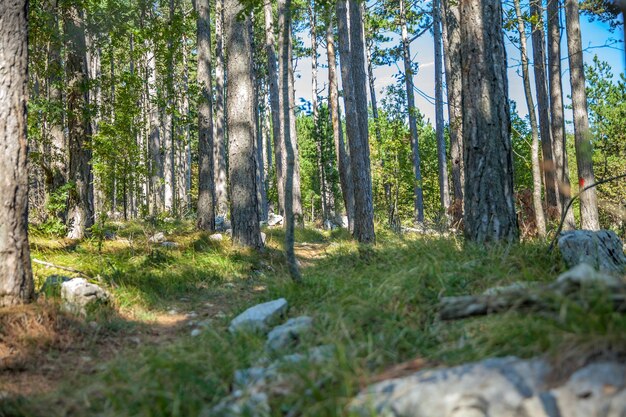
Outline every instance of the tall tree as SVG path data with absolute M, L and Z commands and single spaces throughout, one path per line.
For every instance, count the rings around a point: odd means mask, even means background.
M 512 153 L 510 131 L 510 112 L 507 94 L 508 89 L 506 73 L 507 68 L 502 26 L 502 9 L 499 0 L 463 0 L 460 6 L 462 85 L 464 159 L 466 172 L 465 193 L 464 230 L 467 239 L 479 243 L 498 241 L 515 241 L 518 237 L 518 227 L 514 201 Z
M 301 281 L 300 273 L 295 255 L 294 246 L 294 229 L 295 223 L 294 200 L 295 154 L 294 150 L 295 146 L 291 129 L 296 125 L 291 123 L 292 113 L 290 106 L 290 96 L 292 95 L 291 70 L 290 56 L 291 54 L 291 0 L 279 0 L 279 26 L 281 29 L 281 64 L 280 72 L 282 92 L 283 116 L 284 123 L 283 128 L 286 155 L 285 176 L 285 250 L 289 271 L 293 280 L 297 282 Z
M 435 99 L 436 121 L 437 150 L 438 158 L 439 181 L 440 201 L 445 216 L 447 214 L 450 202 L 448 180 L 448 171 L 446 151 L 446 142 L 444 134 L 443 90 L 442 36 L 441 21 L 441 9 L 440 0 L 433 0 L 433 14 L 435 61 Z
M 28 195 L 26 102 L 28 97 L 28 63 L 27 0 L 0 2 L 0 147 L 3 151 L 0 155 L 0 194 L 3 200 L 0 206 L 0 307 L 24 303 L 32 300 L 34 287 L 32 275 L 28 237 Z
M 198 107 L 198 162 L 198 190 L 197 227 L 201 230 L 213 231 L 215 227 L 215 211 L 214 204 L 215 200 L 214 165 L 214 148 L 212 102 L 212 75 L 211 46 L 210 9 L 209 0 L 197 0 L 198 15 L 197 20 L 197 42 L 198 66 L 197 75 L 200 92 Z
M 361 243 L 372 243 L 376 240 L 373 221 L 373 208 L 371 174 L 369 151 L 367 108 L 367 95 L 362 11 L 359 2 L 354 0 L 345 1 L 339 0 L 336 7 L 338 22 L 339 46 L 342 74 L 342 84 L 344 88 L 344 100 L 346 108 L 346 122 L 350 154 L 350 159 L 355 199 L 355 212 L 353 236 Z M 348 21 L 348 8 L 349 4 L 349 24 Z
M 147 63 L 147 70 L 146 91 L 148 106 L 148 122 L 149 126 L 148 147 L 148 151 L 150 158 L 149 180 L 150 198 L 149 205 L 151 214 L 155 215 L 163 209 L 163 187 L 162 183 L 163 175 L 163 163 L 161 153 L 161 139 L 157 90 L 156 42 L 150 42 Z
M 460 48 L 461 44 L 460 29 L 460 10 L 457 0 L 442 0 L 443 8 L 442 19 L 444 55 L 448 109 L 452 182 L 454 197 L 452 214 L 454 223 L 458 224 L 463 218 L 463 192 L 464 182 L 463 131 L 461 92 L 462 88 Z
M 69 228 L 68 237 L 72 239 L 82 239 L 94 223 L 92 159 L 91 140 L 91 128 L 89 108 L 89 97 L 84 19 L 83 12 L 74 5 L 70 5 L 68 9 L 64 11 L 64 28 L 67 38 L 66 49 L 67 53 L 66 70 L 66 77 L 68 85 L 67 102 L 69 149 L 69 180 L 74 184 L 68 198 L 68 214 L 67 219 Z
M 579 182 L 581 188 L 595 183 L 592 157 L 593 151 L 589 126 L 584 70 L 583 56 L 578 4 L 577 0 L 565 0 L 566 31 L 568 48 L 571 89 L 576 154 Z M 581 225 L 583 229 L 592 230 L 598 230 L 600 226 L 598 212 L 596 191 L 595 187 L 583 192 L 580 196 L 580 205 Z
M 227 55 L 226 64 L 228 79 L 227 98 L 226 102 L 229 138 L 228 151 L 231 205 L 232 240 L 239 245 L 257 248 L 263 247 L 260 232 L 256 188 L 255 161 L 255 124 L 254 120 L 252 72 L 250 57 L 252 53 L 247 27 L 250 16 L 238 0 L 224 0 L 224 20 L 226 31 L 226 39 L 225 43 Z
M 226 216 L 228 209 L 227 174 L 226 159 L 225 110 L 225 89 L 224 56 L 223 44 L 224 38 L 224 0 L 216 0 L 215 24 L 216 42 L 216 59 L 215 76 L 216 80 L 215 105 L 215 114 L 214 159 L 215 197 L 216 211 L 219 216 Z
M 571 191 L 566 144 L 564 111 L 562 85 L 561 66 L 561 32 L 559 0 L 548 0 L 547 5 L 548 35 L 548 65 L 550 104 L 551 125 L 553 144 L 553 157 L 555 164 L 556 177 L 559 196 L 560 211 L 563 212 L 571 199 Z M 575 229 L 576 225 L 573 213 L 570 209 L 566 214 L 564 225 L 564 229 Z
M 339 178 L 347 217 L 349 230 L 352 231 L 354 223 L 354 193 L 349 156 L 346 150 L 343 134 L 343 130 L 340 113 L 339 102 L 337 69 L 334 34 L 334 26 L 330 7 L 327 12 L 327 27 L 326 34 L 327 54 L 329 85 L 329 105 L 333 130 L 333 136 L 339 174 Z
M 413 159 L 414 181 L 414 222 L 419 223 L 424 223 L 424 203 L 421 168 L 421 162 L 419 146 L 419 134 L 417 128 L 417 110 L 415 106 L 414 88 L 413 69 L 410 50 L 410 40 L 408 35 L 407 14 L 405 0 L 399 0 L 399 14 L 401 30 L 401 36 L 404 70 L 405 85 L 406 89 L 407 108 L 411 138 Z
M 533 203 L 536 225 L 539 236 L 543 237 L 546 233 L 546 226 L 542 202 L 541 177 L 541 173 L 539 161 L 539 134 L 537 120 L 530 82 L 529 68 L 527 50 L 526 30 L 525 23 L 520 4 L 520 0 L 514 0 L 514 7 L 516 16 L 520 50 L 522 67 L 522 74 L 525 96 L 529 114 L 532 140 L 531 145 L 531 153 L 533 184 Z

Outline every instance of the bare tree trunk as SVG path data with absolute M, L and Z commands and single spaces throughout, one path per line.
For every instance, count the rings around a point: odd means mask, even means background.
M 547 4 L 548 22 L 548 59 L 550 106 L 551 123 L 553 142 L 553 153 L 559 197 L 560 213 L 564 211 L 571 199 L 571 191 L 566 144 L 564 111 L 561 70 L 561 50 L 560 46 L 561 34 L 559 0 L 548 0 Z M 572 210 L 566 213 L 564 225 L 565 230 L 577 228 Z
M 77 7 L 70 7 L 65 13 L 65 32 L 68 38 L 66 68 L 69 91 L 67 100 L 68 116 L 69 148 L 70 153 L 69 168 L 69 180 L 75 184 L 69 194 L 68 203 L 68 224 L 69 228 L 68 237 L 72 239 L 82 239 L 94 222 L 93 197 L 93 180 L 91 166 L 92 153 L 91 148 L 91 126 L 90 122 L 85 32 L 83 18 Z
M 214 148 L 212 102 L 212 78 L 210 11 L 210 5 L 209 0 L 197 0 L 198 15 L 197 26 L 197 37 L 198 63 L 197 78 L 201 93 L 198 105 L 198 126 L 199 158 L 198 189 L 197 226 L 200 230 L 212 231 L 215 229 Z
M 278 193 L 278 212 L 282 214 L 284 206 L 284 174 L 282 144 L 282 129 L 279 81 L 278 70 L 278 60 L 275 47 L 274 21 L 271 2 L 267 0 L 264 5 L 264 11 L 266 38 L 266 51 L 268 58 L 268 71 L 269 85 L 270 105 L 272 120 L 272 129 L 274 144 L 276 184 Z
M 532 171 L 533 181 L 533 204 L 537 231 L 540 237 L 546 236 L 546 226 L 542 202 L 541 183 L 541 173 L 539 161 L 539 134 L 529 75 L 525 24 L 523 18 L 519 0 L 514 0 L 514 5 L 517 21 L 517 27 L 520 38 L 520 48 L 524 89 L 526 101 L 528 109 L 531 128 L 532 141 L 531 148 Z
M 339 108 L 339 101 L 336 58 L 332 16 L 329 10 L 327 17 L 327 29 L 326 33 L 327 53 L 329 84 L 329 105 L 333 130 L 333 136 L 339 174 L 340 183 L 350 231 L 353 231 L 354 213 L 354 194 L 349 157 L 346 151 L 343 135 L 343 131 Z
M 462 93 L 460 49 L 461 44 L 460 29 L 460 13 L 458 4 L 451 4 L 449 0 L 443 0 L 444 13 L 442 14 L 443 32 L 444 56 L 447 89 L 451 161 L 452 169 L 452 179 L 454 198 L 452 214 L 454 224 L 458 225 L 463 217 L 463 201 L 464 173 L 462 105 L 461 101 Z
M 290 130 L 294 126 L 290 120 L 293 116 L 292 110 L 289 106 L 293 92 L 292 84 L 291 51 L 291 0 L 279 0 L 279 17 L 281 33 L 281 60 L 280 75 L 282 80 L 281 84 L 282 88 L 284 121 L 284 136 L 286 156 L 285 177 L 285 250 L 289 271 L 293 280 L 297 282 L 301 281 L 301 277 L 294 251 L 294 228 L 295 224 L 294 199 L 295 155 L 294 149 L 293 136 Z
M 510 132 L 510 113 L 507 94 L 508 90 L 506 72 L 507 68 L 502 26 L 502 9 L 499 0 L 466 0 L 461 3 L 460 13 L 461 43 L 463 124 L 466 178 L 465 191 L 464 230 L 468 240 L 480 243 L 518 240 L 518 227 L 514 201 L 512 154 Z
M 448 210 L 450 203 L 450 199 L 448 181 L 448 172 L 446 152 L 446 142 L 444 134 L 443 93 L 442 33 L 441 32 L 441 8 L 439 0 L 434 0 L 433 5 L 434 43 L 435 55 L 435 95 L 436 127 L 439 179 L 440 200 L 444 216 L 447 217 Z
M 166 51 L 167 57 L 166 91 L 167 97 L 167 103 L 164 116 L 164 195 L 164 206 L 165 210 L 175 214 L 176 210 L 176 203 L 174 194 L 175 190 L 175 158 L 174 123 L 173 110 L 174 88 L 173 83 L 174 73 L 174 66 L 173 62 L 174 54 L 174 43 L 172 37 L 174 21 L 175 7 L 175 0 L 169 0 L 169 21 L 170 31 L 167 42 L 168 50 Z
M 415 106 L 414 89 L 413 72 L 410 51 L 410 44 L 406 21 L 405 0 L 399 0 L 399 7 L 401 30 L 403 58 L 405 74 L 405 81 L 407 100 L 407 106 L 413 158 L 414 182 L 414 222 L 422 224 L 424 221 L 423 189 L 422 185 L 421 164 L 419 146 L 419 140 L 417 126 L 417 110 Z
M 231 207 L 231 217 L 233 240 L 237 245 L 258 248 L 263 246 L 258 218 L 255 173 L 255 161 L 254 145 L 255 141 L 253 97 L 252 72 L 250 57 L 252 53 L 247 28 L 250 15 L 238 16 L 243 9 L 238 0 L 224 0 L 224 20 L 226 31 L 226 45 L 227 55 L 226 66 L 228 77 L 227 97 L 226 102 L 229 138 L 229 168 Z
M 574 0 L 565 0 L 566 27 L 569 61 L 575 140 L 576 156 L 579 182 L 579 186 L 582 188 L 595 183 L 592 158 L 593 150 L 589 126 L 586 94 L 582 45 L 580 27 L 578 2 Z M 596 230 L 600 229 L 597 202 L 595 187 L 583 192 L 580 196 L 580 212 L 582 229 L 591 230 Z
M 160 130 L 159 111 L 157 103 L 157 94 L 156 85 L 157 81 L 156 74 L 156 45 L 153 44 L 151 50 L 148 54 L 147 67 L 147 97 L 149 109 L 149 129 L 148 150 L 150 157 L 150 168 L 149 172 L 150 178 L 150 213 L 154 215 L 158 214 L 163 208 L 163 188 L 162 184 L 163 172 L 163 163 L 161 155 L 161 139 Z
M 28 46 L 27 23 L 27 1 L 0 2 L 0 58 L 0 131 L 0 172 L 2 176 L 0 183 L 0 194 L 3 200 L 0 206 L 0 307 L 30 302 L 34 294 L 34 286 L 31 267 L 28 237 L 27 121 L 26 108 L 28 96 Z
M 224 216 L 228 213 L 227 167 L 226 161 L 225 110 L 224 96 L 225 92 L 223 39 L 224 35 L 224 0 L 216 0 L 216 14 L 215 21 L 216 43 L 216 66 L 215 70 L 216 84 L 215 119 L 214 160 L 215 195 L 216 211 L 217 215 Z

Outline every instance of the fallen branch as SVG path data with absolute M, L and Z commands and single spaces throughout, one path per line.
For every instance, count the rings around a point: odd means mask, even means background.
M 49 262 L 43 261 L 33 258 L 32 257 L 32 262 L 38 264 L 51 268 L 62 270 L 69 272 L 75 273 L 88 278 L 92 278 L 90 275 L 82 271 L 69 267 L 61 266 L 53 264 Z

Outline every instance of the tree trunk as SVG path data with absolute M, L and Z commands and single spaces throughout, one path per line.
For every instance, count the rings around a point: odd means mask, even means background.
M 444 134 L 443 90 L 442 38 L 441 27 L 441 8 L 439 0 L 434 0 L 433 5 L 434 43 L 435 55 L 435 94 L 436 128 L 438 160 L 439 180 L 440 200 L 443 211 L 444 217 L 447 217 L 450 201 L 448 181 L 448 172 L 446 152 L 446 142 Z
M 499 0 L 463 0 L 460 7 L 462 83 L 462 92 L 464 159 L 466 172 L 464 223 L 464 232 L 468 240 L 480 243 L 503 241 L 516 241 L 518 237 L 518 227 L 514 201 L 512 154 L 510 132 L 510 112 L 507 93 L 508 89 L 506 74 L 507 69 L 502 26 L 502 9 Z
M 329 105 L 333 130 L 333 136 L 336 154 L 340 183 L 350 232 L 353 230 L 354 214 L 354 194 L 349 157 L 346 151 L 339 108 L 339 101 L 336 58 L 333 28 L 332 15 L 329 10 L 327 18 L 327 28 L 326 35 L 329 85 Z
M 264 5 L 265 30 L 266 34 L 266 51 L 268 58 L 268 71 L 269 85 L 270 105 L 272 120 L 272 131 L 274 142 L 275 165 L 276 183 L 278 195 L 278 213 L 282 213 L 284 206 L 284 174 L 282 144 L 282 130 L 281 101 L 279 89 L 278 62 L 275 45 L 274 24 L 271 1 L 267 0 Z
M 295 255 L 294 246 L 294 228 L 295 224 L 294 199 L 295 156 L 293 138 L 291 130 L 294 125 L 291 121 L 293 114 L 290 105 L 292 92 L 291 45 L 291 0 L 279 0 L 278 4 L 281 35 L 281 66 L 280 71 L 284 120 L 284 136 L 286 156 L 285 175 L 285 253 L 290 274 L 293 280 L 297 282 L 301 281 L 300 273 Z
M 253 98 L 252 71 L 250 57 L 252 53 L 247 28 L 250 15 L 238 16 L 243 9 L 238 0 L 224 0 L 224 20 L 226 31 L 226 45 L 227 55 L 226 66 L 228 78 L 227 98 L 226 102 L 229 138 L 229 168 L 231 207 L 232 239 L 237 245 L 258 248 L 263 247 L 258 219 L 255 174 L 255 140 Z
M 197 227 L 201 230 L 211 231 L 215 230 L 215 219 L 214 158 L 213 118 L 212 111 L 212 83 L 211 76 L 212 72 L 211 53 L 210 0 L 197 0 L 198 15 L 197 26 L 197 45 L 198 63 L 197 78 L 201 94 L 198 103 L 198 157 L 199 161 L 198 188 Z
M 534 104 L 529 76 L 526 35 L 525 25 L 520 5 L 520 0 L 514 0 L 514 5 L 517 21 L 517 27 L 520 38 L 520 49 L 522 68 L 522 72 L 525 96 L 528 109 L 531 128 L 532 141 L 531 148 L 532 171 L 533 181 L 533 204 L 536 224 L 538 235 L 543 238 L 546 234 L 546 226 L 542 202 L 541 183 L 541 172 L 539 162 L 539 134 Z
M 578 2 L 574 0 L 565 0 L 566 27 L 568 50 L 574 126 L 576 155 L 579 183 L 580 189 L 595 183 L 592 158 L 593 150 L 589 126 L 586 94 L 582 45 L 580 27 Z M 580 212 L 582 229 L 589 230 L 596 230 L 600 229 L 595 186 L 580 195 Z
M 547 206 L 548 218 L 556 218 L 555 214 L 560 214 L 560 207 L 557 203 L 557 186 L 554 159 L 552 150 L 553 146 L 552 131 L 550 123 L 549 102 L 546 79 L 546 67 L 544 25 L 541 0 L 531 0 L 530 5 L 531 16 L 535 19 L 532 28 L 533 65 L 539 117 L 539 126 L 543 159 L 543 168 Z
M 164 206 L 165 210 L 174 214 L 176 210 L 174 193 L 175 191 L 175 154 L 173 104 L 174 94 L 174 73 L 174 66 L 173 62 L 174 54 L 174 42 L 172 38 L 174 21 L 175 7 L 174 0 L 169 0 L 169 29 L 167 45 L 166 86 L 167 103 L 164 115 L 164 195 Z
M 147 68 L 147 94 L 149 110 L 149 129 L 148 150 L 150 157 L 150 168 L 149 172 L 150 178 L 150 213 L 154 215 L 158 214 L 163 208 L 163 188 L 162 184 L 163 172 L 163 163 L 161 153 L 161 141 L 159 115 L 159 111 L 157 103 L 157 98 L 156 56 L 156 45 L 152 44 L 152 50 L 148 53 Z
M 27 159 L 27 117 L 26 113 L 28 94 L 28 46 L 27 23 L 27 1 L 0 2 L 0 46 L 2 62 L 0 62 L 0 126 L 0 172 L 2 176 L 0 183 L 0 194 L 3 200 L 0 206 L 0 307 L 30 302 L 34 295 L 34 286 L 31 267 L 28 237 L 28 182 Z
M 351 168 L 355 201 L 354 229 L 353 235 L 360 243 L 373 243 L 375 239 L 373 216 L 372 191 L 368 137 L 367 102 L 367 95 L 362 15 L 362 10 L 357 1 L 349 0 L 350 25 L 348 25 L 348 14 L 345 0 L 338 0 L 336 5 L 338 21 L 339 44 L 346 111 L 346 123 L 349 142 Z
M 559 197 L 560 213 L 564 211 L 571 199 L 571 191 L 566 142 L 561 67 L 561 50 L 560 46 L 561 34 L 559 0 L 547 1 L 548 27 L 548 59 L 549 81 L 551 126 L 553 141 L 553 153 Z M 564 230 L 576 229 L 576 225 L 572 209 L 565 214 Z
M 226 160 L 225 111 L 225 106 L 224 97 L 225 92 L 223 39 L 224 35 L 224 0 L 216 0 L 216 14 L 215 21 L 216 43 L 216 63 L 215 74 L 216 80 L 215 123 L 214 152 L 215 203 L 215 207 L 217 215 L 225 217 L 228 212 L 227 168 Z
M 410 42 L 408 37 L 408 33 L 406 20 L 405 1 L 399 0 L 399 7 L 401 30 L 402 47 L 405 76 L 405 83 L 407 99 L 407 107 L 412 148 L 414 177 L 414 221 L 420 224 L 424 222 L 423 188 L 422 185 L 421 164 L 419 146 L 419 140 L 417 126 L 417 110 L 415 106 L 413 72 L 410 54 Z
M 463 191 L 465 179 L 464 174 L 462 102 L 461 60 L 460 55 L 461 38 L 460 33 L 460 12 L 458 4 L 451 4 L 449 0 L 443 0 L 444 13 L 442 14 L 443 32 L 444 56 L 447 89 L 450 145 L 450 153 L 452 165 L 452 179 L 454 198 L 452 213 L 454 225 L 458 225 L 463 217 Z
M 94 222 L 93 197 L 93 180 L 91 166 L 92 155 L 91 146 L 91 126 L 90 122 L 85 32 L 83 18 L 78 9 L 74 6 L 65 11 L 65 31 L 68 41 L 67 46 L 66 76 L 69 90 L 67 100 L 69 143 L 69 180 L 75 185 L 69 194 L 68 203 L 68 237 L 72 239 L 82 239 Z

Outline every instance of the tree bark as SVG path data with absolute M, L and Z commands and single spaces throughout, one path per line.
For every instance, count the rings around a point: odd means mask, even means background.
M 34 294 L 34 287 L 30 259 L 28 236 L 27 118 L 28 76 L 27 1 L 0 2 L 0 61 L 0 148 L 2 152 L 0 156 L 0 194 L 3 200 L 0 206 L 0 307 L 30 302 Z
M 217 216 L 225 216 L 228 212 L 227 168 L 226 159 L 225 110 L 225 105 L 224 52 L 223 48 L 224 28 L 224 0 L 216 0 L 216 14 L 215 21 L 216 43 L 216 61 L 215 76 L 216 80 L 215 121 L 214 154 L 215 200 Z
M 405 6 L 405 0 L 399 0 L 399 8 L 404 69 L 408 116 L 412 150 L 414 177 L 414 221 L 420 224 L 424 222 L 423 188 L 422 186 L 421 163 L 419 147 L 419 136 L 417 128 L 417 110 L 415 106 L 413 72 L 410 54 L 410 41 L 408 35 Z
M 368 137 L 367 102 L 367 89 L 366 82 L 362 11 L 358 1 L 348 0 L 349 8 L 350 22 L 348 26 L 348 15 L 346 11 L 346 4 L 345 0 L 338 0 L 337 5 L 338 28 L 340 52 L 346 111 L 347 134 L 349 139 L 350 159 L 355 199 L 355 210 L 353 235 L 360 243 L 375 243 L 375 235 L 373 217 L 372 188 Z
M 544 22 L 541 3 L 541 0 L 531 0 L 530 5 L 531 16 L 535 19 L 532 28 L 533 65 L 539 117 L 539 126 L 543 159 L 543 168 L 548 218 L 555 218 L 555 214 L 560 214 L 560 207 L 557 203 L 557 190 L 556 173 L 553 154 L 553 144 L 552 133 L 549 110 L 549 99 L 547 90 L 546 75 L 545 37 L 544 32 Z
M 228 77 L 228 84 L 226 105 L 227 111 L 229 147 L 229 173 L 230 183 L 232 236 L 235 243 L 242 246 L 261 248 L 263 244 L 261 238 L 258 218 L 255 173 L 255 125 L 254 121 L 252 72 L 250 57 L 252 53 L 247 28 L 250 17 L 246 12 L 241 19 L 239 15 L 244 9 L 238 0 L 224 0 L 224 20 L 226 31 L 226 45 L 227 55 L 226 66 Z
M 579 183 L 581 188 L 595 183 L 592 158 L 593 150 L 589 125 L 586 94 L 582 45 L 580 27 L 578 2 L 574 0 L 565 0 L 566 29 L 569 58 L 570 80 L 571 86 L 576 155 Z M 594 187 L 580 194 L 580 212 L 582 229 L 591 230 L 596 230 L 600 229 L 597 203 L 596 188 Z
M 440 201 L 443 211 L 444 217 L 447 217 L 450 201 L 448 178 L 448 171 L 446 151 L 446 142 L 444 134 L 443 90 L 442 38 L 441 19 L 441 11 L 440 0 L 433 0 L 433 7 L 434 43 L 435 55 L 435 94 L 436 128 L 438 162 L 439 178 Z
M 541 173 L 539 161 L 539 134 L 536 115 L 529 76 L 526 34 L 525 25 L 520 5 L 520 0 L 514 0 L 514 6 L 517 22 L 517 27 L 520 38 L 520 49 L 522 68 L 522 72 L 525 96 L 528 109 L 532 135 L 531 150 L 532 171 L 533 183 L 533 202 L 534 214 L 538 235 L 543 238 L 546 234 L 546 226 L 542 202 L 541 183 Z
M 502 26 L 502 9 L 499 0 L 463 0 L 460 7 L 462 86 L 464 160 L 466 172 L 464 223 L 464 232 L 468 240 L 480 243 L 504 241 L 516 241 L 518 237 L 518 227 L 514 201 L 512 154 L 510 132 L 510 112 L 507 93 L 508 89 L 506 74 L 507 69 Z
M 150 168 L 149 172 L 150 178 L 150 213 L 154 215 L 158 214 L 163 208 L 163 187 L 162 183 L 163 175 L 163 163 L 161 153 L 161 141 L 159 115 L 159 111 L 157 103 L 157 90 L 156 85 L 157 81 L 156 72 L 156 46 L 153 42 L 151 50 L 148 54 L 147 67 L 147 81 L 146 92 L 148 100 L 149 112 L 149 127 L 148 150 L 150 157 Z
M 174 193 L 175 189 L 175 156 L 173 102 L 174 96 L 174 73 L 174 66 L 173 62 L 174 54 L 174 41 L 172 38 L 174 30 L 173 31 L 175 8 L 175 0 L 169 0 L 169 31 L 167 43 L 168 50 L 166 51 L 167 61 L 166 87 L 167 103 L 164 113 L 164 121 L 163 125 L 164 135 L 163 146 L 164 154 L 164 209 L 171 213 L 175 213 L 176 209 Z
M 566 144 L 564 111 L 562 85 L 561 66 L 561 49 L 560 45 L 561 35 L 559 0 L 547 1 L 548 29 L 548 62 L 551 126 L 553 141 L 553 156 L 555 164 L 556 177 L 559 199 L 560 212 L 562 213 L 571 200 L 571 191 Z M 564 229 L 569 230 L 577 228 L 573 213 L 570 209 L 566 214 Z
M 69 144 L 69 179 L 74 185 L 68 196 L 68 237 L 72 239 L 82 239 L 94 222 L 93 197 L 93 179 L 91 165 L 92 156 L 91 145 L 91 125 L 90 121 L 85 32 L 83 16 L 76 6 L 71 6 L 65 13 L 64 26 L 68 41 L 66 45 L 67 52 L 66 75 L 69 89 L 67 101 Z
M 450 147 L 452 181 L 454 196 L 452 214 L 454 224 L 458 225 L 463 220 L 463 189 L 465 180 L 463 148 L 462 93 L 460 45 L 461 45 L 460 28 L 460 12 L 458 4 L 451 4 L 451 0 L 443 0 L 444 13 L 442 14 L 444 54 L 448 104 Z
M 212 105 L 212 78 L 210 11 L 210 5 L 209 0 L 197 0 L 198 15 L 197 22 L 197 44 L 198 64 L 197 77 L 200 90 L 200 95 L 198 105 L 198 191 L 197 226 L 200 230 L 215 231 L 215 213 L 214 152 L 213 122 Z
M 340 183 L 350 232 L 353 230 L 354 214 L 354 194 L 349 157 L 346 151 L 339 108 L 339 101 L 335 44 L 333 30 L 332 14 L 329 10 L 327 17 L 327 29 L 326 33 L 327 53 L 329 85 L 329 103 L 333 132 L 333 136 L 336 154 Z

